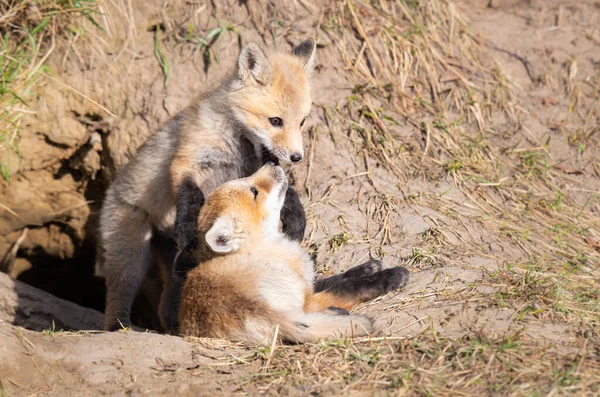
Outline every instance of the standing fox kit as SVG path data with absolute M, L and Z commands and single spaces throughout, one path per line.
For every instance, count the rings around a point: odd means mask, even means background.
M 401 267 L 380 270 L 381 262 L 371 261 L 352 269 L 341 275 L 329 278 L 323 290 L 317 292 L 313 286 L 314 277 L 312 260 L 299 244 L 278 230 L 279 215 L 285 199 L 287 188 L 287 179 L 282 169 L 272 163 L 267 163 L 253 175 L 247 178 L 227 182 L 209 195 L 201 211 L 198 222 L 199 249 L 203 257 L 209 257 L 208 251 L 212 252 L 212 258 L 202 262 L 189 273 L 182 293 L 179 320 L 181 334 L 202 337 L 230 338 L 257 343 L 268 343 L 272 339 L 275 326 L 279 325 L 279 337 L 290 342 L 314 342 L 322 338 L 364 335 L 372 331 L 372 322 L 369 318 L 347 313 L 356 303 L 367 301 L 405 284 L 408 279 L 408 271 Z
M 216 90 L 203 95 L 169 121 L 140 147 L 134 159 L 125 166 L 107 191 L 100 218 L 100 246 L 97 272 L 106 278 L 107 296 L 104 328 L 112 331 L 129 324 L 131 306 L 152 261 L 152 238 L 161 235 L 175 240 L 177 246 L 176 255 L 166 277 L 158 314 L 165 329 L 176 333 L 180 294 L 187 272 L 197 264 L 197 220 L 205 197 L 224 182 L 251 175 L 267 160 L 275 162 L 299 162 L 303 159 L 302 128 L 311 106 L 309 77 L 314 61 L 315 41 L 311 39 L 300 44 L 290 53 L 277 52 L 268 54 L 255 44 L 247 44 L 240 52 L 236 73 Z M 281 217 L 284 233 L 294 240 L 302 240 L 306 223 L 305 214 L 296 192 L 287 187 Z

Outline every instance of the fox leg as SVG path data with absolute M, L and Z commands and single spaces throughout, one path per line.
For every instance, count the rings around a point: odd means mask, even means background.
M 131 307 L 152 260 L 151 256 L 150 243 L 152 231 L 148 215 L 143 210 L 121 204 L 115 204 L 112 211 L 107 211 L 107 215 L 102 221 L 103 259 L 103 272 L 106 280 L 107 296 L 104 326 L 105 330 L 114 331 L 130 325 L 130 317 Z
M 305 310 L 310 312 L 324 310 L 331 307 L 349 310 L 358 303 L 366 302 L 405 285 L 409 277 L 409 273 L 407 269 L 402 267 L 395 267 L 356 277 L 342 277 L 337 279 L 335 283 L 330 283 L 328 288 L 314 294 L 308 299 L 305 305 Z
M 173 264 L 173 270 L 170 278 L 166 277 L 165 284 L 159 310 L 163 327 L 169 332 L 174 334 L 178 333 L 178 315 L 182 290 L 188 272 L 198 264 L 194 256 L 198 246 L 198 219 L 200 211 L 205 201 L 205 197 L 195 182 L 190 178 L 185 178 L 180 186 L 177 197 L 175 227 L 175 238 L 177 245 L 177 252 Z
M 173 266 L 177 251 L 176 242 L 169 236 L 157 230 L 153 230 L 153 234 L 151 242 L 153 256 L 158 264 L 163 284 L 163 287 L 158 308 L 158 315 L 164 331 L 166 331 L 165 325 L 167 324 L 169 309 L 167 305 L 168 298 L 172 292 L 172 281 Z
M 364 316 L 353 314 L 343 316 L 335 315 L 325 312 L 315 312 L 311 313 L 281 313 L 274 322 L 280 324 L 280 334 L 284 340 L 291 342 L 304 343 L 314 343 L 320 340 L 324 339 L 344 337 L 354 337 L 365 336 L 373 331 L 373 324 L 371 319 Z
M 292 187 L 288 187 L 283 207 L 281 211 L 282 229 L 283 231 L 290 239 L 301 242 L 304 236 L 306 225 L 306 217 L 304 209 L 297 193 Z
M 367 276 L 382 270 L 383 268 L 383 263 L 379 260 L 372 259 L 362 264 L 354 267 L 343 273 L 315 281 L 314 286 L 314 291 L 317 292 L 334 289 L 336 285 L 343 283 L 345 279 Z
M 306 299 L 304 306 L 304 311 L 307 313 L 326 311 L 338 315 L 345 315 L 356 303 L 352 297 L 347 297 L 343 295 L 326 291 L 322 292 L 316 293 Z

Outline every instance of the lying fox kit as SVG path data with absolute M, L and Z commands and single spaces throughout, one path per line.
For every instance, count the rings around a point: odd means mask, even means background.
M 380 270 L 380 262 L 372 261 L 330 279 L 318 293 L 313 287 L 314 277 L 312 260 L 299 244 L 278 230 L 279 214 L 283 205 L 288 184 L 283 169 L 271 163 L 267 163 L 253 175 L 247 178 L 231 181 L 219 187 L 209 196 L 200 213 L 198 224 L 201 249 L 213 251 L 213 258 L 200 264 L 189 273 L 183 289 L 179 319 L 181 334 L 202 337 L 230 338 L 255 343 L 267 343 L 272 339 L 275 326 L 279 325 L 279 336 L 289 342 L 314 342 L 323 338 L 366 335 L 373 330 L 370 318 L 346 312 L 356 304 L 373 298 L 405 284 L 408 279 L 408 271 L 402 267 Z
M 128 325 L 132 303 L 151 264 L 157 258 L 153 253 L 157 236 L 164 242 L 160 250 L 168 267 L 159 313 L 164 329 L 176 333 L 180 293 L 188 271 L 197 264 L 197 219 L 205 197 L 224 182 L 248 176 L 255 172 L 268 160 L 276 162 L 299 162 L 303 159 L 302 128 L 311 106 L 309 76 L 313 66 L 316 43 L 311 39 L 300 44 L 290 52 L 267 52 L 252 42 L 240 51 L 236 73 L 215 90 L 203 95 L 169 121 L 140 147 L 134 159 L 124 167 L 107 192 L 100 218 L 100 244 L 97 274 L 106 277 L 107 299 L 104 329 L 115 330 Z M 306 223 L 304 211 L 296 192 L 290 187 L 284 192 L 285 204 L 281 214 L 284 232 L 292 239 L 302 240 Z

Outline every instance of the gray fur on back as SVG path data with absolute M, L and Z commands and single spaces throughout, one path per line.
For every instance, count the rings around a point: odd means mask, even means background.
M 102 254 L 105 250 L 107 241 L 111 240 L 110 236 L 123 230 L 115 217 L 116 213 L 131 208 L 135 208 L 147 214 L 149 223 L 166 234 L 172 235 L 175 217 L 175 198 L 172 193 L 170 166 L 178 146 L 181 130 L 184 124 L 193 124 L 202 125 L 193 133 L 204 134 L 208 131 L 220 131 L 219 137 L 225 145 L 225 150 L 208 146 L 198 147 L 195 155 L 196 167 L 210 172 L 210 177 L 205 179 L 200 187 L 203 193 L 207 195 L 224 182 L 250 175 L 260 167 L 260 150 L 245 139 L 246 133 L 243 126 L 232 117 L 225 95 L 229 83 L 225 83 L 220 88 L 204 97 L 198 107 L 191 106 L 178 114 L 148 138 L 131 161 L 121 169 L 119 174 L 107 191 L 101 214 L 100 223 Z M 97 275 L 104 276 L 112 269 L 105 269 L 104 260 L 98 260 L 96 266 Z

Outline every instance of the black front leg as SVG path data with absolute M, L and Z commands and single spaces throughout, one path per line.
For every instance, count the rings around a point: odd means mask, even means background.
M 283 225 L 283 232 L 291 239 L 301 242 L 304 236 L 306 225 L 306 217 L 304 209 L 297 193 L 292 187 L 288 187 L 283 207 L 281 211 L 281 218 Z
M 185 178 L 180 187 L 177 195 L 175 228 L 175 239 L 177 244 L 178 252 L 175 262 L 175 271 L 182 271 L 184 276 L 192 268 L 197 264 L 183 264 L 177 265 L 178 260 L 190 260 L 194 255 L 181 255 L 184 253 L 194 253 L 198 246 L 198 220 L 201 209 L 205 201 L 205 196 L 191 178 Z
M 350 269 L 343 273 L 331 276 L 327 278 L 316 280 L 314 284 L 314 292 L 316 293 L 324 291 L 335 290 L 346 283 L 348 279 L 355 279 L 371 275 L 382 270 L 384 264 L 379 260 L 371 259 L 366 262 Z
M 341 278 L 326 291 L 338 296 L 346 297 L 357 302 L 364 302 L 378 297 L 384 294 L 402 287 L 408 282 L 410 274 L 406 268 L 398 266 L 378 271 L 372 274 L 358 277 Z
M 198 248 L 198 220 L 201 209 L 206 199 L 200 189 L 191 178 L 186 178 L 180 187 L 177 196 L 175 228 L 175 238 L 177 245 L 177 253 L 174 260 L 172 275 L 169 285 L 165 292 L 165 317 L 163 325 L 167 331 L 174 334 L 178 333 L 178 315 L 181 297 L 181 293 L 186 279 L 187 273 L 197 265 L 195 254 Z
M 357 303 L 369 301 L 387 293 L 402 287 L 409 281 L 410 273 L 406 268 L 399 266 L 381 270 L 381 261 L 369 261 L 369 262 L 351 269 L 342 274 L 333 276 L 315 283 L 315 292 L 326 292 L 338 297 L 344 298 L 353 305 Z

